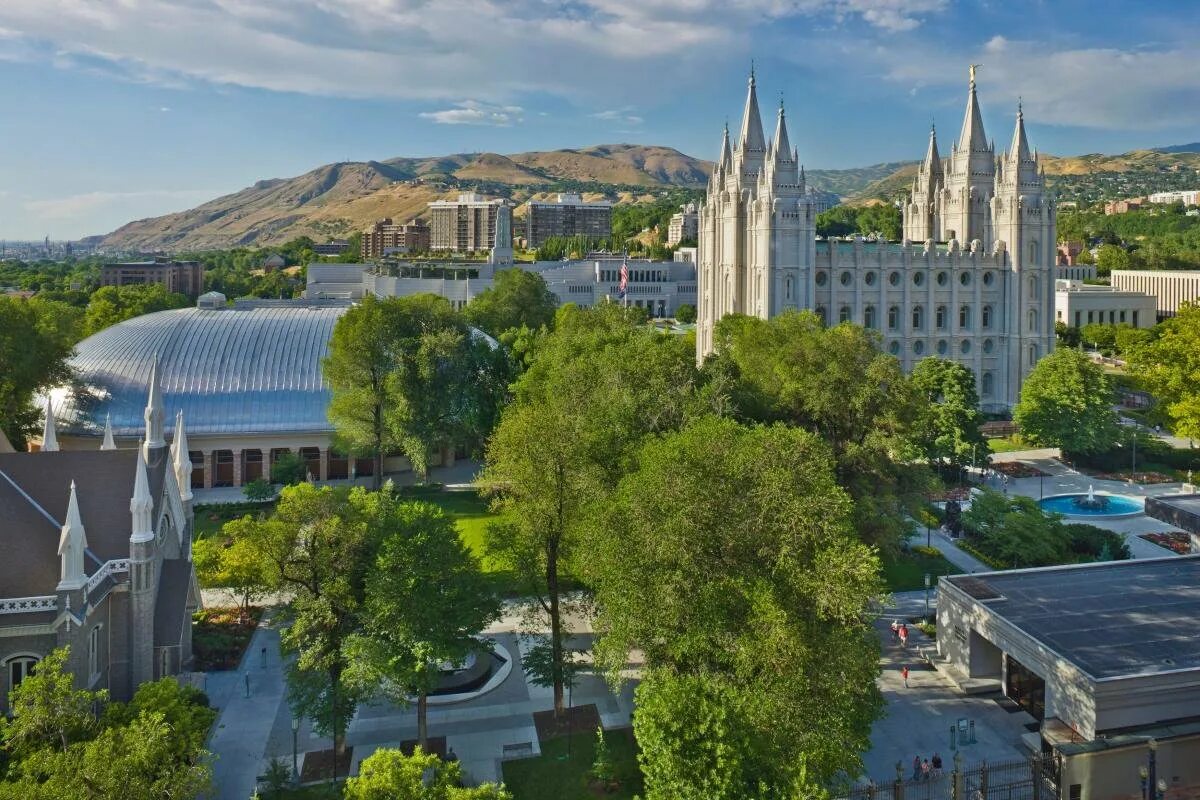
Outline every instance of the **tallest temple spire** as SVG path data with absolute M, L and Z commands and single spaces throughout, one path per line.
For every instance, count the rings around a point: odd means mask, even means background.
M 969 69 L 969 95 L 962 130 L 957 145 L 958 151 L 971 152 L 985 152 L 989 149 L 978 101 L 976 94 L 976 68 L 982 65 L 972 64 Z
M 744 153 L 749 152 L 761 152 L 765 150 L 765 144 L 763 131 L 756 93 L 756 82 L 753 67 L 750 73 L 747 98 L 743 115 L 738 145 L 738 149 Z

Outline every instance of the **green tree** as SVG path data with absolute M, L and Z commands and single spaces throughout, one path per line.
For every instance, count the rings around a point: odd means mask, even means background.
M 171 729 L 177 758 L 181 762 L 192 760 L 203 750 L 210 729 L 218 714 L 210 707 L 207 696 L 195 687 L 181 685 L 177 680 L 169 677 L 140 685 L 129 704 L 111 704 L 105 709 L 104 724 L 108 727 L 132 724 L 139 716 L 153 714 L 160 715 L 162 719 Z
M 514 386 L 514 400 L 505 410 L 487 446 L 487 466 L 481 480 L 493 493 L 495 507 L 505 513 L 505 522 L 489 528 L 488 553 L 522 577 L 550 622 L 551 675 L 545 676 L 554 688 L 555 709 L 560 715 L 564 709 L 565 663 L 561 575 L 589 518 L 588 507 L 620 478 L 625 460 L 646 434 L 675 428 L 694 409 L 697 378 L 693 346 L 681 337 L 664 336 L 635 323 L 630 313 L 612 304 L 584 311 L 568 305 L 559 311 L 554 331 L 539 342 L 533 361 Z
M 427 737 L 427 694 L 436 687 L 439 663 L 459 663 L 473 653 L 486 654 L 486 649 L 477 638 L 481 631 L 500 615 L 500 603 L 475 558 L 459 538 L 455 522 L 438 507 L 424 502 L 401 503 L 389 493 L 383 492 L 373 499 L 378 508 L 370 516 L 381 531 L 383 543 L 368 575 L 363 634 L 356 640 L 355 671 L 368 687 L 383 685 L 393 699 L 404 703 L 413 695 L 417 696 L 418 742 L 424 748 Z
M 1019 496 L 1009 497 L 992 490 L 985 490 L 973 500 L 971 507 L 963 516 L 964 528 L 976 538 L 978 547 L 990 558 L 1012 568 L 1061 564 L 1069 560 L 1070 535 L 1057 516 L 1045 513 L 1034 499 Z
M 1115 337 L 1115 350 L 1128 359 L 1132 356 L 1141 348 L 1148 346 L 1156 338 L 1153 329 L 1134 328 L 1128 325 L 1117 325 Z
M 870 602 L 882 592 L 877 555 L 852 532 L 850 499 L 835 483 L 828 447 L 813 433 L 781 425 L 744 427 L 730 419 L 699 418 L 679 431 L 647 440 L 613 496 L 603 505 L 588 539 L 585 574 L 595 589 L 599 638 L 595 660 L 615 681 L 633 651 L 641 651 L 650 670 L 693 676 L 716 676 L 714 687 L 745 688 L 729 712 L 756 755 L 753 769 L 782 795 L 807 768 L 823 781 L 843 770 L 856 775 L 882 702 L 876 683 L 879 644 L 866 622 Z M 700 788 L 711 776 L 702 768 L 691 777 Z
M 1178 436 L 1200 439 L 1200 305 L 1185 304 L 1175 317 L 1166 320 L 1157 327 L 1158 336 L 1152 341 L 1131 349 L 1127 356 L 1135 374 L 1147 390 L 1156 396 L 1173 423 L 1171 427 Z
M 243 485 L 243 493 L 247 499 L 252 502 L 263 502 L 271 499 L 275 495 L 275 490 L 271 484 L 266 480 L 260 477 L 248 482 Z
M 547 286 L 542 275 L 523 269 L 516 268 L 497 271 L 493 285 L 471 300 L 464 310 L 463 315 L 471 324 L 496 337 L 513 328 L 527 327 L 531 329 L 552 325 L 557 305 L 557 297 Z
M 290 451 L 279 453 L 270 466 L 270 475 L 271 483 L 275 485 L 289 486 L 297 484 L 305 480 L 307 475 L 307 470 L 304 462 L 299 455 Z
M 965 366 L 948 360 L 931 357 L 918 362 L 910 376 L 915 389 L 929 402 L 915 426 L 914 440 L 930 463 L 945 461 L 955 468 L 987 454 L 988 448 L 979 428 L 983 420 L 973 372 Z
M 693 305 L 687 304 L 681 304 L 676 311 L 675 319 L 680 323 L 686 324 L 695 323 L 697 315 L 696 309 Z
M 367 690 L 349 678 L 352 639 L 360 630 L 367 575 L 378 548 L 380 525 L 371 515 L 378 509 L 378 496 L 359 487 L 349 490 L 301 484 L 284 488 L 274 515 L 262 520 L 245 517 L 229 530 L 235 540 L 247 541 L 257 551 L 264 577 L 263 587 L 288 592 L 293 596 L 289 611 L 291 625 L 284 631 L 281 642 L 285 651 L 297 657 L 287 664 L 288 698 L 294 714 L 308 716 L 319 733 L 333 736 L 336 752 L 343 752 L 345 726 Z
M 67 359 L 71 356 L 79 334 L 79 312 L 62 303 L 34 298 L 27 300 L 16 297 L 0 296 L 0 381 L 0 428 L 17 450 L 24 448 L 28 435 L 37 429 L 41 411 L 32 404 L 35 394 L 66 383 L 72 375 Z
M 1055 323 L 1055 330 L 1058 342 L 1061 346 L 1068 347 L 1076 347 L 1080 344 L 1081 338 L 1079 329 L 1068 325 L 1060 320 Z
M 1114 326 L 1102 323 L 1090 323 L 1080 327 L 1080 337 L 1083 343 L 1099 350 L 1112 350 L 1115 344 L 1116 336 L 1116 330 Z
M 1109 275 L 1115 269 L 1128 269 L 1130 265 L 1130 253 L 1122 247 L 1115 244 L 1103 244 L 1098 248 L 1095 259 L 1097 274 L 1102 276 Z
M 132 317 L 164 310 L 188 307 L 191 302 L 185 294 L 168 292 L 163 285 L 157 283 L 132 285 L 100 287 L 91 295 L 84 320 L 85 333 L 90 335 Z
M 783 421 L 815 432 L 828 443 L 834 455 L 837 480 L 854 498 L 855 526 L 864 540 L 894 550 L 910 528 L 909 518 L 921 505 L 929 484 L 928 471 L 914 466 L 906 452 L 912 429 L 921 416 L 923 399 L 902 372 L 898 360 L 879 351 L 877 334 L 848 323 L 826 328 L 813 312 L 788 312 L 769 320 L 729 314 L 718 323 L 715 333 L 716 354 L 706 365 L 706 372 L 723 376 L 730 386 L 731 401 L 740 418 L 763 422 Z
M 238 598 L 239 607 L 243 615 L 248 614 L 250 606 L 265 595 L 271 580 L 255 537 L 259 529 L 259 521 L 249 516 L 225 522 L 221 535 L 199 540 L 193 545 L 193 558 L 196 564 L 197 572 L 204 585 L 227 588 Z
M 1115 444 L 1118 433 L 1116 415 L 1112 408 L 1112 391 L 1103 369 L 1077 350 L 1058 349 L 1039 360 L 1023 384 L 1013 418 L 1021 428 L 1023 438 L 1037 446 L 1060 447 L 1064 452 L 1083 454 L 1106 452 Z
M 426 753 L 418 746 L 410 757 L 395 749 L 383 748 L 377 750 L 362 762 L 358 776 L 349 778 L 345 785 L 344 794 L 345 800 L 512 800 L 512 796 L 503 786 L 490 783 L 471 788 L 461 788 L 462 775 L 459 763 L 442 761 L 435 753 Z
M 18 761 L 46 748 L 64 752 L 71 744 L 92 738 L 100 728 L 92 708 L 107 701 L 107 692 L 74 688 L 74 677 L 67 668 L 68 648 L 52 650 L 38 665 L 10 694 L 10 720 L 0 719 L 0 737 L 9 756 Z

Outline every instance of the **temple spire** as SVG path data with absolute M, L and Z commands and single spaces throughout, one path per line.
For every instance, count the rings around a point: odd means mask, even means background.
M 976 94 L 975 70 L 979 65 L 972 64 L 970 68 L 969 95 L 962 129 L 957 146 L 958 151 L 977 152 L 983 152 L 988 150 L 988 143 Z
M 56 420 L 53 411 L 52 400 L 51 396 L 47 393 L 45 409 L 45 420 L 41 448 L 42 452 L 59 451 L 56 435 Z
M 130 501 L 131 521 L 131 542 L 146 542 L 152 540 L 154 536 L 152 515 L 153 511 L 153 500 L 150 494 L 146 462 L 143 452 L 139 448 L 136 465 L 134 494 Z
M 942 167 L 941 158 L 938 150 L 936 136 L 936 128 L 932 123 L 931 125 L 929 141 L 924 162 L 924 171 L 930 175 L 942 173 Z
M 106 414 L 106 418 L 102 443 L 99 450 L 117 450 L 114 439 L 111 424 L 111 414 Z
M 756 93 L 756 84 L 754 72 L 752 67 L 749 80 L 747 97 L 738 144 L 739 151 L 761 151 L 765 150 L 764 137 Z
M 724 125 L 720 159 L 718 165 L 723 170 L 729 170 L 732 164 L 732 159 L 730 146 L 728 122 Z
M 159 358 L 156 352 L 154 359 L 149 384 L 147 405 L 144 413 L 145 425 L 145 437 L 143 449 L 146 460 L 150 461 L 150 450 L 165 447 L 164 432 L 164 420 L 163 401 L 159 378 Z
M 61 558 L 61 569 L 58 590 L 72 590 L 80 588 L 85 585 L 87 577 L 84 568 L 84 554 L 88 545 L 78 506 L 75 481 L 71 481 L 69 501 L 65 522 L 61 529 L 60 540 L 57 551 Z
M 190 461 L 187 438 L 184 425 L 184 418 L 182 410 L 178 410 L 176 418 L 175 429 L 172 446 L 172 463 L 182 500 L 187 501 L 192 499 L 191 484 L 192 465 Z
M 791 159 L 792 148 L 788 137 L 783 100 L 781 97 L 777 120 L 777 124 L 773 141 L 774 143 L 776 161 L 784 160 L 785 161 Z
M 1023 109 L 1019 100 L 1014 132 L 1009 154 L 1010 159 L 1018 163 L 1027 162 L 1033 160 L 1027 138 L 1023 118 Z

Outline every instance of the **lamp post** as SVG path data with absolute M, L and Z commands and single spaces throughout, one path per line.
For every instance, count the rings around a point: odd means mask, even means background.
M 929 617 L 929 591 L 931 584 L 931 574 L 926 572 L 924 576 L 925 596 L 925 617 L 927 621 Z
M 1152 794 L 1158 786 L 1156 762 L 1157 742 L 1153 737 L 1147 742 L 1148 752 L 1147 800 L 1155 800 Z
M 293 736 L 293 778 L 294 782 L 299 783 L 298 763 L 298 733 L 300 722 L 298 717 L 293 716 L 291 723 L 291 728 Z

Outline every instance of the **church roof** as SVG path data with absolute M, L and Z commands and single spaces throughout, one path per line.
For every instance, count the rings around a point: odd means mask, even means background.
M 163 646 L 180 645 L 187 615 L 187 599 L 191 583 L 192 564 L 185 558 L 163 559 L 161 566 L 161 576 L 156 600 L 154 622 L 154 643 L 156 647 Z
M 53 594 L 59 581 L 60 566 L 58 545 L 70 498 L 70 483 L 75 481 L 79 515 L 88 535 L 84 571 L 90 575 L 107 560 L 128 558 L 131 521 L 129 504 L 134 484 L 137 449 L 0 454 L 0 540 L 0 596 L 19 597 Z M 148 474 L 151 494 L 156 500 L 161 497 L 165 469 L 168 464 L 165 447 L 155 450 Z
M 183 410 L 189 435 L 279 432 L 327 432 L 332 430 L 325 413 L 331 395 L 323 379 L 321 364 L 336 322 L 347 308 L 298 305 L 279 307 L 192 308 L 164 311 L 132 318 L 82 340 L 70 362 L 82 390 L 69 393 L 57 410 L 61 433 L 101 435 L 108 414 L 116 437 L 142 437 L 148 382 L 157 355 L 167 434 L 173 430 L 176 411 Z

